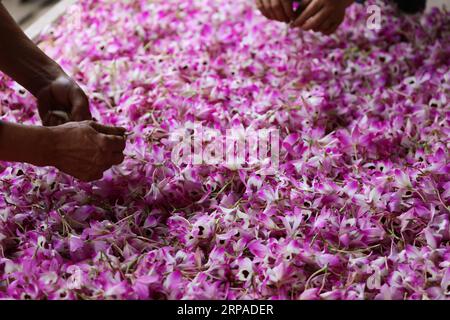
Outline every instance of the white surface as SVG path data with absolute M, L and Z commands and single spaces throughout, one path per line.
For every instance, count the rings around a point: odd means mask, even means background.
M 68 7 L 78 0 L 62 0 L 54 6 L 26 29 L 25 33 L 32 39 L 36 38 L 41 32 L 60 16 L 61 16 Z
M 33 12 L 37 11 L 40 6 L 46 1 L 44 0 L 34 0 L 31 2 L 25 3 L 21 3 L 21 1 L 19 0 L 3 0 L 2 2 L 16 21 L 20 21 L 29 15 Z

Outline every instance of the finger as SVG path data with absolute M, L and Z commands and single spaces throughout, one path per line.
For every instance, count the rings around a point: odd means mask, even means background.
M 294 15 L 292 1 L 290 0 L 282 0 L 281 2 L 286 18 L 287 16 L 287 21 L 285 22 L 289 22 L 293 20 L 294 19 Z
M 105 157 L 104 158 L 104 162 L 100 167 L 103 171 L 107 171 L 108 170 L 113 166 L 120 165 L 125 159 L 125 157 L 123 153 L 121 152 L 114 152 L 109 154 L 109 156 Z
M 113 165 L 117 165 L 121 164 L 124 160 L 124 155 L 121 153 L 113 153 L 111 158 L 111 162 Z
M 271 6 L 273 14 L 275 18 L 275 20 L 282 22 L 288 22 L 288 19 L 284 12 L 284 9 L 281 3 L 283 1 L 281 0 L 271 0 Z
M 296 21 L 304 11 L 309 5 L 312 1 L 313 0 L 305 0 L 300 2 L 298 7 L 294 13 L 294 17 L 292 23 L 291 21 L 291 26 L 294 27 L 295 27 L 295 23 Z
M 328 10 L 321 10 L 315 15 L 306 21 L 301 28 L 306 31 L 307 30 L 311 30 L 318 31 L 320 26 L 330 18 L 331 14 Z
M 72 106 L 71 117 L 71 121 L 78 121 L 91 120 L 92 118 L 89 108 L 89 100 L 81 89 L 77 87 L 77 88 L 71 90 L 70 98 L 70 102 Z
M 53 106 L 60 110 L 64 110 L 70 113 L 70 105 L 66 102 L 70 101 L 70 96 L 69 96 L 71 84 L 71 79 L 64 77 L 60 77 L 54 81 L 50 87 L 51 93 L 51 97 L 57 105 Z
M 97 181 L 102 179 L 104 174 L 103 172 L 99 172 L 101 173 L 96 173 L 85 175 L 84 175 L 79 179 L 82 181 L 86 182 L 90 182 Z
M 327 19 L 320 25 L 318 29 L 320 30 L 317 30 L 323 33 L 327 30 L 336 22 L 330 18 L 329 18 Z
M 125 149 L 126 145 L 126 141 L 125 138 L 114 135 L 103 135 L 103 144 L 102 144 L 105 151 L 114 152 L 112 153 L 121 152 Z
M 328 35 L 330 35 L 336 31 L 339 26 L 339 23 L 338 22 L 334 22 L 330 27 L 323 31 L 323 34 Z
M 302 0 L 304 1 L 300 1 L 299 4 L 298 8 L 296 10 L 294 15 L 297 17 L 299 17 L 302 12 L 306 9 L 311 2 L 313 0 Z
M 90 126 L 96 130 L 98 132 L 106 135 L 110 135 L 123 137 L 125 135 L 126 131 L 126 129 L 122 127 L 116 127 L 103 125 L 93 121 L 91 123 L 90 121 Z
M 324 31 L 324 34 L 329 35 L 333 33 L 337 30 L 344 20 L 344 17 L 341 17 L 330 26 L 330 28 Z
M 94 180 L 93 177 L 93 175 L 91 175 L 85 172 L 80 173 L 76 172 L 75 173 L 69 172 L 65 172 L 65 173 L 78 180 L 82 182 L 90 182 Z
M 257 7 L 262 14 L 266 17 L 268 18 L 268 15 L 265 7 L 262 0 L 256 0 L 256 3 Z
M 50 96 L 51 98 L 51 92 L 50 88 L 46 88 L 41 91 L 37 97 L 38 103 L 38 108 L 40 117 L 44 126 L 49 126 L 51 121 L 49 112 L 50 110 L 51 101 Z
M 266 12 L 266 17 L 273 20 L 274 18 L 273 11 L 272 13 L 271 7 L 270 0 L 261 0 L 263 4 L 265 12 Z
M 322 8 L 322 4 L 321 2 L 316 0 L 317 1 L 312 1 L 300 15 L 296 20 L 293 25 L 296 27 L 302 27 L 305 22 L 319 12 Z

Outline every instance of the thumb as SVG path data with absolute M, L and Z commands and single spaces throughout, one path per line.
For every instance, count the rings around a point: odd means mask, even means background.
M 50 109 L 49 105 L 50 106 L 52 102 L 51 93 L 51 89 L 49 88 L 45 88 L 45 89 L 41 91 L 37 97 L 38 109 L 39 115 L 41 119 L 44 126 L 50 126 L 54 125 L 54 124 L 51 118 Z
M 90 124 L 92 128 L 94 128 L 97 132 L 108 135 L 121 136 L 125 136 L 126 130 L 125 128 L 119 127 L 108 126 L 100 124 L 95 122 L 91 122 Z
M 70 102 L 72 107 L 71 112 L 71 120 L 76 121 L 92 120 L 92 118 L 89 107 L 89 100 L 81 89 L 77 86 L 71 90 L 70 97 Z

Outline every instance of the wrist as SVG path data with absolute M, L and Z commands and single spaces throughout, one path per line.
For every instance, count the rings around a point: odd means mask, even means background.
M 54 81 L 61 77 L 66 77 L 66 75 L 62 69 L 56 64 L 50 63 L 34 71 L 33 75 L 29 79 L 29 81 L 26 88 L 37 98 L 42 91 L 44 89 L 51 85 Z
M 52 166 L 54 161 L 54 135 L 51 128 L 40 126 L 33 127 L 29 127 L 28 138 L 29 136 L 28 143 L 29 145 L 27 149 L 29 151 L 26 157 L 25 162 L 38 166 Z
M 47 127 L 43 126 L 41 127 L 37 127 L 40 132 L 36 134 L 37 140 L 36 144 L 37 144 L 36 152 L 38 155 L 36 159 L 37 163 L 31 163 L 38 166 L 56 166 L 57 158 L 56 146 L 57 144 L 57 137 L 58 135 L 55 129 L 57 127 Z

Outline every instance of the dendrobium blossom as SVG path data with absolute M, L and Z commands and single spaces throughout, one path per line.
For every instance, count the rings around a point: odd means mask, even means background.
M 383 20 L 379 31 L 366 28 L 367 14 L 362 6 L 352 6 L 342 27 L 331 37 L 300 31 L 263 18 L 250 0 L 191 0 L 137 1 L 82 0 L 39 37 L 39 45 L 78 81 L 90 98 L 93 117 L 105 124 L 125 126 L 130 134 L 124 163 L 107 172 L 102 180 L 87 185 L 52 169 L 5 163 L 0 165 L 0 298 L 25 299 L 448 299 L 450 295 L 450 94 L 450 12 L 436 8 L 421 16 L 401 16 L 390 6 L 381 1 Z M 223 163 L 212 164 L 174 163 L 171 156 L 176 144 L 172 134 L 194 127 L 196 123 L 224 134 L 228 130 L 277 128 L 280 133 L 280 166 L 271 174 L 264 175 L 264 162 L 241 168 Z M 6 76 L 0 76 L 1 120 L 39 125 L 34 100 Z M 211 136 L 201 143 L 211 143 Z

